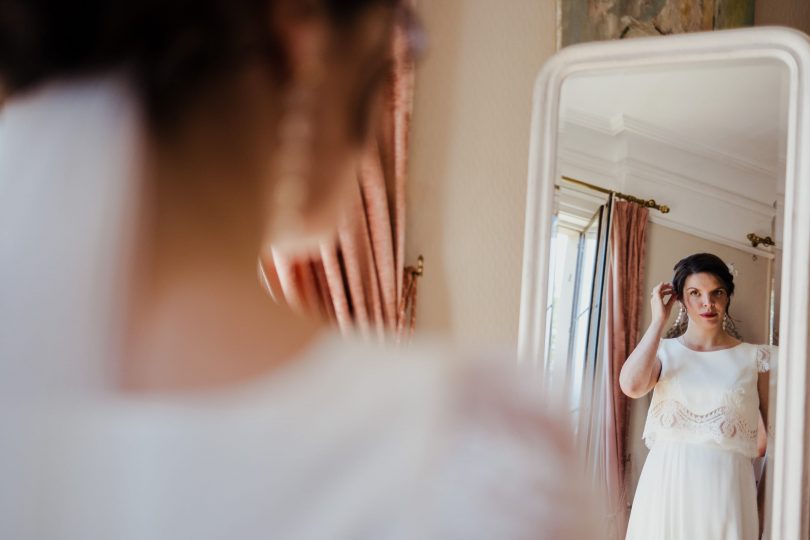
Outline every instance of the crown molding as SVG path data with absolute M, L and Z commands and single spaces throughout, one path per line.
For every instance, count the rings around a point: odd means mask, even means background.
M 759 175 L 775 179 L 777 175 L 777 165 L 751 160 L 745 156 L 734 154 L 688 138 L 674 132 L 622 114 L 622 126 L 621 133 L 629 133 L 673 147 L 693 155 L 716 161 L 720 161 L 730 166 Z
M 625 135 L 632 135 L 663 144 L 670 147 L 674 147 L 689 154 L 714 161 L 721 161 L 727 165 L 746 172 L 775 179 L 779 174 L 779 170 L 783 170 L 784 158 L 779 159 L 773 164 L 751 160 L 746 156 L 730 153 L 696 141 L 675 132 L 623 114 L 618 114 L 611 117 L 587 112 L 568 107 L 565 111 L 565 116 L 561 119 L 562 133 L 566 132 L 566 123 L 615 138 Z
M 595 156 L 579 150 L 561 148 L 558 155 L 557 164 L 558 169 L 566 169 L 573 168 L 590 172 L 601 178 L 610 178 L 611 185 L 602 186 L 609 189 L 617 189 L 623 170 L 621 163 Z
M 634 177 L 647 182 L 663 182 L 680 189 L 684 189 L 705 197 L 714 198 L 762 216 L 773 216 L 776 212 L 771 204 L 766 204 L 759 200 L 744 196 L 737 192 L 720 188 L 702 181 L 676 173 L 668 169 L 663 168 L 630 157 L 625 160 L 624 178 Z
M 628 179 L 637 178 L 643 182 L 663 182 L 678 189 L 684 189 L 701 196 L 717 199 L 762 216 L 773 216 L 774 212 L 773 206 L 743 195 L 738 192 L 723 189 L 704 182 L 634 158 L 626 158 L 619 162 L 593 156 L 581 151 L 568 148 L 560 150 L 558 157 L 558 169 L 574 168 L 591 172 L 600 177 L 612 179 L 612 184 L 602 186 L 619 191 L 627 188 Z
M 567 125 L 586 128 L 599 133 L 613 137 L 617 136 L 620 132 L 621 124 L 621 119 L 616 117 L 611 118 L 603 115 L 598 115 L 577 109 L 569 108 L 565 109 L 564 117 L 561 114 L 560 131 L 565 134 Z

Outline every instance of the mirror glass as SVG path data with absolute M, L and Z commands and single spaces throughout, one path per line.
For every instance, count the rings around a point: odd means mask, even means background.
M 609 364 L 617 332 L 611 309 L 630 309 L 629 319 L 636 322 L 623 330 L 643 336 L 651 320 L 650 293 L 659 282 L 672 282 L 674 264 L 693 253 L 714 253 L 726 263 L 736 285 L 729 311 L 732 320 L 722 329 L 747 344 L 778 345 L 780 281 L 789 73 L 782 62 L 766 59 L 754 61 L 722 60 L 663 67 L 654 66 L 579 72 L 564 80 L 560 96 L 557 172 L 552 233 L 546 330 L 546 369 L 555 388 L 565 387 L 578 447 L 596 484 L 620 489 L 623 508 L 609 513 L 617 536 L 623 535 L 649 451 L 643 437 L 653 392 L 618 405 Z M 767 472 L 773 465 L 767 453 L 751 465 L 757 497 L 757 527 L 766 531 Z M 670 410 L 664 420 L 707 427 L 715 420 L 712 410 Z M 617 205 L 621 200 L 647 208 L 648 215 L 632 228 L 618 220 Z M 771 374 L 768 402 L 765 424 L 772 425 L 774 416 L 775 377 Z M 712 385 L 710 368 L 705 379 L 674 380 L 683 385 Z M 676 302 L 665 328 L 672 328 L 680 311 Z M 616 428 L 625 442 L 616 449 L 610 430 Z M 630 267 L 624 280 L 615 280 L 611 272 Z M 623 477 L 611 479 L 610 468 L 618 470 Z M 712 428 L 727 434 L 727 426 L 718 424 Z M 763 429 L 746 425 L 761 437 Z M 626 306 L 635 303 L 640 307 L 637 312 Z

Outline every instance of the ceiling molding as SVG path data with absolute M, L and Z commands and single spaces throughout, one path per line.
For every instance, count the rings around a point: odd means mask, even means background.
M 600 178 L 611 178 L 611 184 L 601 186 L 609 189 L 617 189 L 617 185 L 621 177 L 622 167 L 620 163 L 588 154 L 579 150 L 567 149 L 559 148 L 557 169 L 574 168 L 584 170 L 593 173 Z M 594 179 L 583 178 L 579 178 L 580 180 L 589 181 L 593 184 Z
M 661 181 L 680 189 L 684 189 L 703 196 L 721 200 L 762 216 L 773 216 L 775 211 L 772 204 L 766 204 L 759 200 L 744 196 L 737 192 L 721 188 L 693 178 L 678 174 L 668 169 L 661 168 L 644 161 L 629 158 L 625 161 L 624 178 L 639 177 L 643 181 L 656 182 Z
M 738 192 L 727 190 L 646 162 L 631 158 L 626 158 L 621 163 L 593 156 L 578 150 L 560 149 L 558 157 L 558 169 L 574 168 L 589 171 L 600 178 L 611 178 L 611 183 L 600 186 L 622 192 L 627 186 L 627 178 L 638 178 L 642 181 L 651 182 L 664 182 L 676 188 L 687 190 L 702 196 L 721 200 L 761 216 L 773 216 L 774 210 L 773 205 L 742 195 Z M 578 179 L 594 183 L 594 177 Z
M 745 156 L 730 153 L 696 141 L 661 127 L 624 115 L 620 115 L 621 119 L 620 133 L 632 133 L 679 149 L 688 153 L 716 161 L 721 161 L 734 167 L 759 175 L 777 178 L 777 164 L 773 164 L 750 160 Z
M 579 127 L 583 127 L 609 136 L 614 137 L 619 134 L 615 123 L 616 118 L 610 118 L 603 115 L 599 115 L 568 107 L 564 109 L 564 117 L 561 114 L 560 131 L 565 133 L 567 124 Z
M 730 166 L 762 176 L 777 178 L 779 169 L 782 165 L 779 160 L 773 164 L 750 160 L 747 156 L 730 153 L 705 144 L 699 143 L 692 139 L 666 129 L 623 114 L 619 114 L 611 117 L 591 113 L 567 107 L 561 121 L 561 132 L 566 133 L 566 123 L 579 127 L 589 129 L 598 133 L 616 138 L 625 134 L 632 134 L 676 148 L 690 154 L 715 161 L 721 161 Z

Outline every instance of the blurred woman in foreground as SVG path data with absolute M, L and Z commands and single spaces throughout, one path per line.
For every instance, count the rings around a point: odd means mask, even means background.
M 12 1 L 0 3 L 0 79 L 7 98 L 0 116 L 0 394 L 4 403 L 0 413 L 0 535 L 4 538 L 578 538 L 590 532 L 565 438 L 524 390 L 510 380 L 511 363 L 491 366 L 420 344 L 404 352 L 374 350 L 347 343 L 261 294 L 255 272 L 258 248 L 266 240 L 304 247 L 332 232 L 344 195 L 355 180 L 356 161 L 373 124 L 381 85 L 388 71 L 390 32 L 405 8 L 393 0 L 317 0 L 88 2 Z

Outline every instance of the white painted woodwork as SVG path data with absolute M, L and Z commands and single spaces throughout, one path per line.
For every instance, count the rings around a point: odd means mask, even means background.
M 569 78 L 562 87 L 558 157 L 560 173 L 669 205 L 671 213 L 651 212 L 651 221 L 752 253 L 771 256 L 771 249 L 763 246 L 753 249 L 745 236 L 752 232 L 762 236 L 774 236 L 774 218 L 784 199 L 785 144 L 787 129 L 787 95 L 789 70 L 779 61 L 763 60 L 756 62 L 732 62 L 710 67 L 699 64 L 672 69 L 644 69 L 578 74 Z M 777 228 L 776 245 L 781 246 L 781 228 Z
M 809 533 L 802 529 L 802 511 L 810 506 L 804 484 L 810 470 L 805 460 L 808 425 L 808 375 L 810 284 L 810 120 L 810 38 L 800 32 L 777 28 L 755 28 L 579 45 L 564 49 L 548 61 L 536 78 L 530 144 L 518 352 L 521 363 L 535 368 L 535 375 L 544 386 L 543 362 L 549 271 L 549 253 L 555 186 L 561 172 L 607 187 L 620 187 L 641 197 L 656 196 L 665 184 L 696 193 L 717 204 L 723 194 L 727 205 L 764 225 L 771 193 L 783 192 L 784 218 L 777 226 L 783 248 L 780 315 L 780 345 L 778 367 L 774 374 L 777 387 L 773 487 L 769 505 L 772 539 L 802 538 Z M 640 76 L 644 73 L 666 74 L 699 68 L 718 75 L 717 80 L 733 79 L 739 92 L 752 93 L 759 81 L 730 68 L 747 64 L 752 70 L 775 69 L 781 85 L 786 84 L 785 100 L 770 109 L 771 116 L 786 110 L 787 126 L 776 127 L 785 133 L 775 144 L 763 142 L 774 138 L 771 124 L 759 129 L 767 114 L 761 111 L 751 114 L 738 103 L 730 103 L 728 108 L 741 114 L 725 116 L 745 135 L 732 145 L 723 138 L 729 133 L 713 122 L 677 122 L 670 117 L 665 130 L 660 129 L 662 120 L 623 112 L 620 116 L 579 109 L 561 129 L 561 109 L 564 85 L 581 77 L 598 77 L 620 73 Z M 762 176 L 778 174 L 784 169 L 784 190 L 779 183 L 761 185 Z M 706 222 L 678 218 L 681 227 L 712 228 Z M 673 206 L 671 227 L 682 208 L 677 198 L 662 201 Z M 707 136 L 699 141 L 685 129 L 693 125 Z M 598 145 L 605 137 L 618 136 L 619 144 Z M 668 157 L 656 154 L 663 143 L 669 143 Z M 569 139 L 577 132 L 583 143 L 575 145 Z M 693 217 L 702 215 L 706 207 L 690 210 Z M 784 151 L 784 164 L 772 156 Z M 733 169 L 736 185 L 727 186 Z M 725 227 L 717 235 L 728 236 Z M 705 113 L 719 110 L 708 106 Z M 737 144 L 748 145 L 739 152 Z

